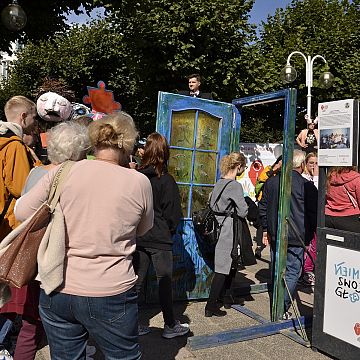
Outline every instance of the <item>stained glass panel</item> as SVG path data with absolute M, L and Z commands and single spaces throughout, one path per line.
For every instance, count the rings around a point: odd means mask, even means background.
M 191 213 L 205 207 L 208 201 L 210 192 L 213 190 L 213 187 L 194 186 L 192 190 L 192 206 Z
M 195 161 L 193 183 L 210 184 L 214 184 L 216 181 L 216 160 L 217 154 L 215 153 L 201 152 L 197 151 L 195 155 Z
M 178 185 L 180 194 L 181 205 L 182 211 L 182 216 L 184 217 L 188 217 L 188 208 L 189 196 L 189 192 L 190 186 L 184 185 Z
M 171 132 L 170 145 L 181 147 L 186 147 L 191 148 L 193 147 L 194 131 L 194 127 L 196 111 L 194 109 L 189 111 L 173 112 L 172 115 L 172 125 Z
M 218 137 L 219 131 L 220 119 L 204 112 L 199 111 L 198 120 L 197 134 L 196 139 L 196 148 L 207 150 L 212 150 L 217 151 Z
M 190 182 L 191 177 L 192 161 L 192 150 L 182 150 L 172 148 L 174 149 L 170 149 L 170 155 L 168 167 L 169 172 L 172 174 L 177 182 Z

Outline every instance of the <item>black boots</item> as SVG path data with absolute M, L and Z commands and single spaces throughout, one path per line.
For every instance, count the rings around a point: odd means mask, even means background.
M 226 315 L 227 314 L 226 311 L 220 310 L 220 307 L 217 305 L 216 304 L 214 305 L 207 303 L 207 304 L 205 308 L 205 317 L 210 317 L 214 316 L 221 317 Z

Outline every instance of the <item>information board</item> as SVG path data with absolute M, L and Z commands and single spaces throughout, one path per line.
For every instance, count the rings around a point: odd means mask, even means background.
M 358 101 L 353 99 L 342 100 L 323 103 L 318 104 L 318 115 L 319 119 L 318 123 L 319 133 L 318 156 L 318 166 L 351 166 L 357 164 L 358 152 Z

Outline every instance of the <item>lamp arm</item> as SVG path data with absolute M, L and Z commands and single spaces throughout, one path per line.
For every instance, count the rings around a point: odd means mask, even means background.
M 314 61 L 318 58 L 322 59 L 326 65 L 327 61 L 326 60 L 323 56 L 319 55 L 315 55 L 310 61 L 310 65 L 309 74 L 309 76 L 310 74 L 309 83 L 312 88 L 313 82 L 313 67 Z
M 306 63 L 307 63 L 307 59 L 305 55 L 301 52 L 299 51 L 295 51 L 293 52 L 289 55 L 287 59 L 287 63 L 288 65 L 290 64 L 290 60 L 293 55 L 298 54 L 302 56 L 304 58 L 305 62 Z

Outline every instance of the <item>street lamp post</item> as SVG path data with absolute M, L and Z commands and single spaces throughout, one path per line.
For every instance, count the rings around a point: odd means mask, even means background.
M 281 76 L 282 80 L 286 83 L 290 83 L 294 81 L 297 77 L 297 73 L 294 67 L 290 65 L 290 60 L 292 56 L 297 54 L 302 56 L 304 58 L 306 67 L 306 84 L 308 92 L 307 93 L 307 115 L 310 120 L 311 118 L 311 89 L 313 86 L 313 65 L 315 60 L 319 58 L 327 65 L 327 61 L 322 55 L 308 56 L 306 57 L 302 52 L 298 51 L 294 51 L 288 56 L 286 65 L 281 72 Z M 328 88 L 332 85 L 334 77 L 329 71 L 325 71 L 319 78 L 319 82 L 322 87 Z
M 20 5 L 19 5 L 17 0 L 12 0 L 12 3 L 7 6 L 2 10 L 1 15 L 1 21 L 5 27 L 9 30 L 14 31 L 18 31 L 22 30 L 25 26 L 27 21 L 27 17 L 26 14 Z

